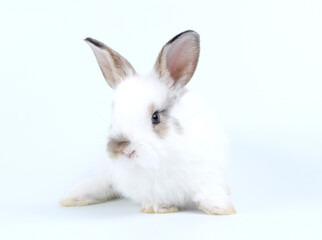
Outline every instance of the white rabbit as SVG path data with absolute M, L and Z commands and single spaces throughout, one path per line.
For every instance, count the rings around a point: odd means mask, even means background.
M 201 209 L 208 214 L 231 214 L 236 212 L 229 199 L 224 180 L 225 165 L 228 156 L 226 139 L 212 112 L 198 97 L 187 91 L 185 86 L 193 76 L 198 62 L 200 49 L 199 34 L 193 31 L 186 31 L 179 34 L 169 41 L 162 49 L 150 74 L 143 76 L 137 74 L 129 62 L 119 54 L 99 41 L 90 38 L 84 39 L 93 50 L 101 70 L 108 84 L 115 90 L 115 94 L 112 106 L 112 117 L 107 148 L 109 157 L 102 174 L 81 184 L 59 202 L 64 206 L 79 206 L 103 202 L 116 197 L 126 197 L 142 204 L 142 212 L 149 213 L 163 213 L 174 212 L 189 202 L 194 202 Z

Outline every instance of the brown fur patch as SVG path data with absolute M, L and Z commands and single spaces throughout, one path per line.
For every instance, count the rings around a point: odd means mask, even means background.
M 124 150 L 130 143 L 130 141 L 125 137 L 121 135 L 116 138 L 111 138 L 108 142 L 107 146 L 107 150 L 110 155 L 111 158 L 116 158 L 124 154 Z
M 166 121 L 167 120 L 161 119 L 161 122 L 158 124 L 153 126 L 153 128 L 156 133 L 160 138 L 164 138 L 168 132 L 168 127 Z
M 160 119 L 160 123 L 156 124 L 152 124 L 154 125 L 152 126 L 154 131 L 160 138 L 164 138 L 168 132 L 168 118 L 167 110 L 160 110 L 162 111 L 158 111 Z M 154 104 L 150 104 L 148 108 L 148 111 L 151 117 L 154 112 L 158 110 L 155 106 Z
M 173 106 L 175 102 L 175 99 L 171 98 L 167 98 L 169 99 L 165 102 L 164 107 L 165 110 L 159 111 L 160 120 L 160 124 L 153 125 L 153 129 L 157 135 L 161 138 L 164 138 L 167 134 L 169 130 L 169 124 L 173 125 L 175 130 L 178 134 L 182 134 L 183 130 L 183 128 L 180 123 L 179 120 L 171 116 L 169 116 L 168 112 Z M 148 108 L 148 113 L 151 117 L 156 110 L 157 112 L 157 110 L 154 104 L 150 104 Z
M 106 48 L 104 49 L 108 50 L 109 53 L 113 62 L 114 66 L 118 76 L 124 79 L 124 78 L 128 76 L 128 74 L 135 74 L 135 71 L 131 64 L 123 57 L 118 53 L 112 49 L 106 46 Z

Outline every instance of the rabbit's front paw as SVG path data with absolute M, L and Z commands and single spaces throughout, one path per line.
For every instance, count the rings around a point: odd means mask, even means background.
M 154 208 L 150 207 L 146 207 L 142 208 L 141 212 L 146 213 L 152 214 L 155 213 L 160 213 L 158 214 L 165 213 L 172 213 L 177 212 L 180 210 L 176 207 L 174 206 L 170 206 L 168 207 Z
M 85 198 L 69 197 L 65 197 L 67 198 L 63 198 L 59 201 L 60 205 L 67 207 L 81 206 L 85 206 L 90 204 L 88 200 Z
M 59 201 L 60 205 L 64 206 L 65 207 L 70 207 L 85 206 L 100 203 L 110 200 L 114 199 L 115 197 L 112 196 L 108 197 L 103 197 L 99 198 L 96 196 L 88 194 L 84 194 L 86 195 L 72 196 L 68 196 L 63 198 Z
M 198 207 L 207 214 L 212 215 L 230 215 L 236 213 L 236 211 L 232 203 L 228 203 L 226 207 L 208 206 L 200 204 L 199 205 Z

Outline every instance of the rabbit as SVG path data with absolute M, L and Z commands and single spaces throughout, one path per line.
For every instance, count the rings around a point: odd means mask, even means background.
M 175 212 L 190 203 L 194 203 L 207 214 L 216 215 L 223 215 L 232 214 L 236 212 L 229 198 L 225 183 L 225 168 L 229 154 L 228 142 L 222 129 L 219 125 L 214 113 L 199 97 L 186 89 L 186 86 L 194 74 L 199 59 L 200 49 L 200 38 L 197 32 L 189 30 L 177 35 L 165 44 L 158 56 L 151 72 L 146 75 L 139 75 L 127 60 L 118 53 L 101 42 L 91 38 L 85 39 L 93 51 L 104 77 L 108 84 L 114 91 L 111 122 L 107 146 L 108 158 L 102 171 L 98 176 L 87 180 L 80 184 L 70 193 L 61 199 L 60 204 L 64 206 L 81 206 L 103 202 L 114 198 L 123 197 L 131 199 L 142 205 L 142 213 L 168 213 Z

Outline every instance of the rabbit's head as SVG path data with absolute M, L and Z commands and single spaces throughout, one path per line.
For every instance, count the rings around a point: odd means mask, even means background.
M 158 56 L 152 72 L 145 76 L 138 75 L 130 63 L 118 53 L 102 43 L 91 38 L 87 38 L 86 41 L 92 49 L 102 72 L 109 86 L 115 90 L 115 94 L 112 105 L 112 118 L 108 144 L 108 152 L 111 158 L 128 164 L 135 164 L 145 168 L 157 168 L 160 163 L 160 159 L 167 156 L 171 150 L 176 147 L 169 139 L 176 135 L 180 135 L 184 130 L 179 120 L 173 114 L 174 109 L 178 104 L 185 91 L 184 87 L 191 79 L 195 71 L 198 61 L 200 48 L 199 45 L 199 34 L 193 31 L 187 31 L 179 34 L 166 43 Z

